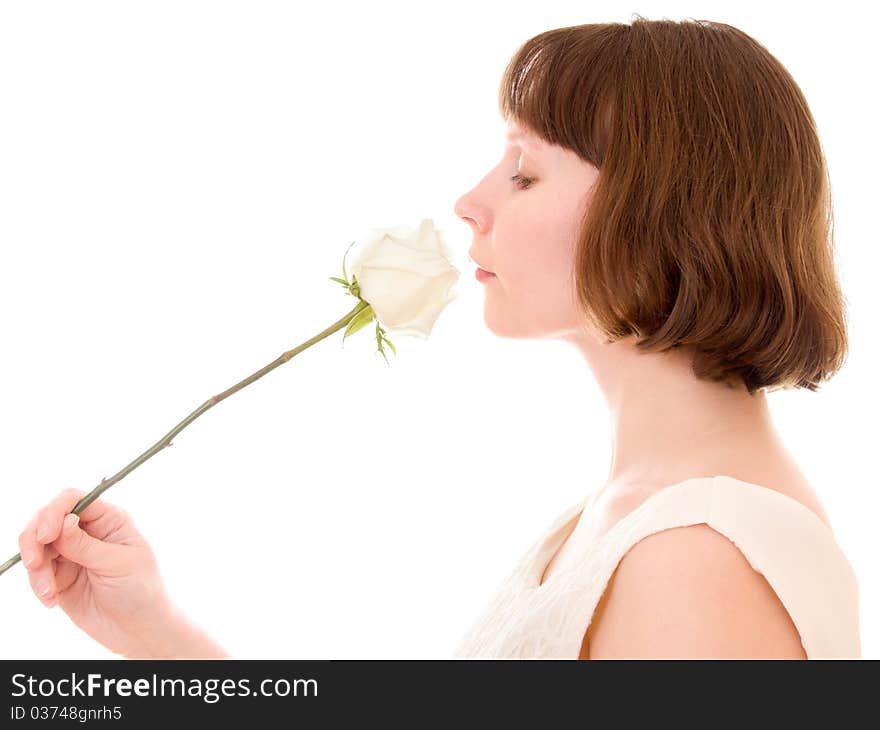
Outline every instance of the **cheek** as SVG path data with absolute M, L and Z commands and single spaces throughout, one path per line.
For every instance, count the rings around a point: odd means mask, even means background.
M 570 281 L 572 258 L 569 248 L 561 241 L 544 241 L 541 245 L 524 248 L 516 252 L 516 258 L 503 259 L 504 268 L 499 270 L 499 282 L 511 302 L 516 302 L 518 307 L 524 307 L 540 319 L 549 321 L 568 316 L 572 307 L 572 285 Z
M 557 216 L 548 216 L 546 211 L 553 210 L 553 202 L 542 205 L 542 215 L 532 215 L 522 214 L 511 220 L 507 231 L 499 239 L 500 243 L 496 255 L 496 270 L 505 274 L 511 285 L 527 286 L 536 292 L 547 293 L 560 288 L 563 283 L 568 280 L 573 260 L 575 241 L 571 217 L 561 210 L 556 210 Z
M 559 289 L 568 281 L 574 256 L 575 240 L 581 217 L 578 200 L 572 199 L 570 190 L 547 186 L 532 192 L 524 192 L 499 214 L 493 254 L 495 269 L 511 288 L 527 287 L 536 293 L 547 294 Z
M 552 246 L 558 235 L 556 217 L 547 214 L 553 210 L 553 200 L 533 193 L 530 198 L 522 197 L 511 201 L 511 205 L 498 215 L 498 227 L 496 231 L 496 248 L 495 253 L 496 269 L 506 271 L 509 277 L 519 279 L 537 269 L 546 267 L 547 262 L 543 256 Z M 524 191 L 523 196 L 529 195 Z
M 516 235 L 506 239 L 507 244 L 496 268 L 499 278 L 497 282 L 503 289 L 507 304 L 518 310 L 520 315 L 540 329 L 552 329 L 575 318 L 577 308 L 571 279 L 575 242 L 569 220 L 559 221 L 547 221 L 542 225 L 520 227 Z

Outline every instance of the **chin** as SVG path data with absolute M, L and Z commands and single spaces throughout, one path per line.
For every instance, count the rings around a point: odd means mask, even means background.
M 488 306 L 484 309 L 484 321 L 488 330 L 496 336 L 511 339 L 539 340 L 544 339 L 554 339 L 561 335 L 559 328 L 544 326 L 540 323 L 530 322 L 524 322 L 509 313 L 495 311 Z
M 547 339 L 561 339 L 571 332 L 576 316 L 568 308 L 559 306 L 549 306 L 542 309 L 520 308 L 510 305 L 514 298 L 507 296 L 507 292 L 494 287 L 490 292 L 488 286 L 499 283 L 495 281 L 488 283 L 484 298 L 484 321 L 488 330 L 498 337 L 513 339 L 542 340 Z

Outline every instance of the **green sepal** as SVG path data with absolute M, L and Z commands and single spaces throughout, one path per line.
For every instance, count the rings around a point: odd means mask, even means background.
M 328 278 L 339 283 L 347 287 L 349 287 L 349 282 L 344 279 L 336 277 L 330 277 Z
M 344 333 L 343 338 L 344 343 L 345 338 L 361 329 L 370 323 L 374 317 L 374 313 L 370 305 L 362 310 L 351 320 Z
M 346 251 L 343 258 L 342 268 L 343 270 L 343 275 L 346 280 L 348 279 L 347 273 L 345 267 L 345 260 L 347 256 L 347 254 L 350 249 L 355 243 L 355 241 L 352 241 L 352 242 Z

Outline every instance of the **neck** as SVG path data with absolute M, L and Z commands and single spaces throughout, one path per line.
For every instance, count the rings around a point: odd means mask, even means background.
M 774 427 L 764 390 L 749 394 L 744 384 L 720 383 L 697 379 L 690 367 L 691 352 L 683 347 L 663 353 L 636 351 L 631 338 L 609 344 L 584 340 L 574 341 L 590 366 L 608 404 L 613 442 L 607 486 L 624 488 L 673 484 L 692 477 L 726 474 L 749 481 L 749 464 L 778 462 L 785 449 Z

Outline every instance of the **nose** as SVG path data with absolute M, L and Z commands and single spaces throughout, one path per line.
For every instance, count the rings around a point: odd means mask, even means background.
M 464 208 L 466 200 L 467 194 L 464 194 L 457 199 L 454 205 L 454 211 L 456 216 L 463 219 L 467 217 Z
M 478 213 L 477 206 L 472 203 L 471 198 L 471 192 L 468 192 L 458 198 L 454 206 L 454 211 L 456 215 L 473 228 L 476 232 L 480 232 L 482 227 L 480 214 Z

